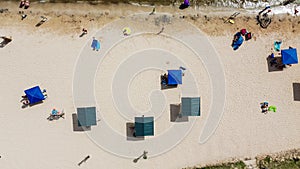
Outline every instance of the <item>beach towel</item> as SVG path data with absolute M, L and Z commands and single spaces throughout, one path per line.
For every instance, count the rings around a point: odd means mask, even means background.
M 268 111 L 271 111 L 276 112 L 277 108 L 274 106 L 269 106 Z
M 91 46 L 93 49 L 96 49 L 98 41 L 95 39 L 93 39 Z
M 280 51 L 282 42 L 280 41 L 275 41 L 274 43 L 274 47 L 275 51 Z
M 96 48 L 94 48 L 98 51 L 100 48 L 100 42 L 98 40 L 96 43 Z

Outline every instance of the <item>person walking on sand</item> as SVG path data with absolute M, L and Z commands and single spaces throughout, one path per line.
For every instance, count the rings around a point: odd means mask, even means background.
M 25 5 L 25 0 L 21 0 L 19 6 L 19 8 L 23 8 Z
M 24 9 L 28 9 L 30 5 L 30 4 L 29 0 L 26 0 L 24 4 Z

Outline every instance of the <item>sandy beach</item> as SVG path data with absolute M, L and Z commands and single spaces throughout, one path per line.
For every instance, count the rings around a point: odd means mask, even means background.
M 156 7 L 156 15 L 148 15 L 153 8 L 120 4 L 107 5 L 32 3 L 29 9 L 23 11 L 28 15 L 23 21 L 19 13 L 18 3 L 10 2 L 0 2 L 0 8 L 8 8 L 9 12 L 0 13 L 0 36 L 12 36 L 12 42 L 0 49 L 1 94 L 0 99 L 2 109 L 0 115 L 0 166 L 4 169 L 23 169 L 84 168 L 88 169 L 99 168 L 127 168 L 172 169 L 198 165 L 198 166 L 236 159 L 253 158 L 258 155 L 300 148 L 300 102 L 293 84 L 300 83 L 300 67 L 296 64 L 281 71 L 269 71 L 267 57 L 271 54 L 274 41 L 282 40 L 282 50 L 291 47 L 300 49 L 300 17 L 285 14 L 272 16 L 272 22 L 267 29 L 260 28 L 255 19 L 256 15 L 236 9 L 202 7 L 198 9 L 189 8 L 181 11 L 177 7 L 165 6 Z M 180 98 L 186 96 L 201 96 L 201 117 L 189 117 L 189 122 L 170 122 L 170 104 L 180 103 Z M 126 123 L 133 122 L 135 116 L 155 116 L 155 134 L 140 141 L 126 140 Z M 212 110 L 216 110 L 215 97 L 223 98 L 222 91 L 218 96 L 217 85 L 222 86 L 222 78 L 216 86 L 214 79 L 218 81 L 219 75 L 224 78 L 224 106 L 220 115 L 220 120 L 213 133 L 205 142 L 199 143 L 200 135 L 211 117 Z M 73 116 L 78 106 L 97 106 L 97 126 L 93 126 L 90 131 L 74 131 L 74 121 Z M 176 89 L 160 90 L 160 76 L 168 69 L 178 69 L 180 65 L 187 68 L 183 77 L 183 85 L 179 85 Z M 48 98 L 41 104 L 25 108 L 20 101 L 25 89 L 36 86 L 47 89 Z M 252 39 L 244 42 L 238 50 L 234 51 L 231 46 L 233 35 L 244 27 L 253 34 Z M 53 121 L 46 120 L 54 107 L 65 112 L 65 118 Z M 277 112 L 261 113 L 260 103 L 266 101 L 277 107 Z M 242 12 L 235 20 L 235 24 L 224 23 L 224 19 L 228 18 L 235 11 Z M 93 51 L 90 46 L 93 36 L 101 42 L 100 51 Z M 88 76 L 77 79 L 79 66 L 85 66 Z M 79 98 L 77 93 L 90 93 L 93 101 L 88 103 L 83 101 L 88 95 Z M 148 160 L 141 158 L 136 164 L 132 161 L 144 152 L 148 150 Z M 128 26 L 132 31 L 130 36 L 123 36 L 122 28 Z M 45 16 L 49 19 L 39 27 L 34 26 L 41 20 L 40 16 Z M 116 98 L 121 94 L 131 102 L 126 104 Z M 90 158 L 80 166 L 77 164 L 89 154 Z M 80 37 L 82 28 L 88 29 L 88 34 Z M 219 64 L 210 64 L 210 58 L 215 58 Z M 92 88 L 79 86 L 89 84 L 84 81 L 91 83 Z M 127 105 L 134 108 L 127 111 Z M 114 131 L 109 133 L 106 127 Z M 162 34 L 156 34 L 163 29 Z M 185 133 L 179 136 L 175 133 Z

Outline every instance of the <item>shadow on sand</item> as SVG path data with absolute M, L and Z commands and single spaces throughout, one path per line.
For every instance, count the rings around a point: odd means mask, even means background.
M 187 116 L 183 116 L 180 114 L 180 110 L 181 106 L 180 104 L 170 104 L 170 121 L 173 122 L 188 122 L 188 118 Z
M 79 132 L 86 131 L 87 129 L 87 131 L 91 130 L 91 127 L 87 127 L 79 126 L 78 123 L 78 118 L 76 113 L 74 113 L 72 114 L 73 128 L 74 133 L 75 132 Z
M 130 122 L 126 123 L 126 132 L 127 140 L 130 141 L 140 141 L 145 139 L 145 137 L 135 137 L 134 134 L 134 123 Z
M 300 101 L 300 83 L 293 83 L 293 91 L 294 101 Z

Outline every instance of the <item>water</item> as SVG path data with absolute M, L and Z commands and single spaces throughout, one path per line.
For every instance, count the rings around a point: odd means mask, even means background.
M 190 0 L 190 4 L 193 6 L 204 6 L 221 7 L 225 7 L 245 9 L 249 12 L 252 13 L 256 13 L 267 6 L 271 6 L 272 13 L 275 14 L 279 14 L 288 13 L 294 16 L 294 12 L 296 8 L 299 12 L 300 10 L 300 0 L 289 0 L 293 2 L 292 3 L 285 5 L 284 5 L 288 0 Z M 101 0 L 47 0 L 31 0 L 31 2 L 36 1 L 43 3 L 51 2 L 52 3 L 58 2 L 69 3 L 78 3 L 87 2 L 93 4 L 100 4 L 115 3 L 113 4 L 120 3 L 126 3 L 139 6 L 143 6 L 166 5 L 177 5 L 175 6 L 181 5 L 179 4 L 183 2 L 183 0 Z M 13 1 L 17 1 L 19 0 L 15 0 Z M 300 15 L 300 13 L 297 14 Z

